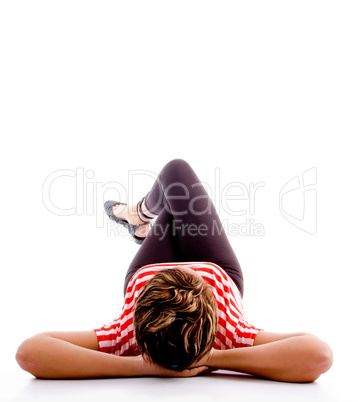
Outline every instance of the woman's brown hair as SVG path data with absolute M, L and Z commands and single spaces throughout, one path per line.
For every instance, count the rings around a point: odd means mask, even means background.
M 158 273 L 146 283 L 136 302 L 134 313 L 134 333 L 137 345 L 144 358 L 157 364 L 173 370 L 181 371 L 189 367 L 195 362 L 201 359 L 212 347 L 216 336 L 218 316 L 216 301 L 208 284 L 203 280 L 179 268 L 171 268 Z

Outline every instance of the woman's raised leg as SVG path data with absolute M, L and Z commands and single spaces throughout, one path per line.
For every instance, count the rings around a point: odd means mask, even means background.
M 125 288 L 133 274 L 142 266 L 153 263 L 194 261 L 206 261 L 215 263 L 223 268 L 235 282 L 242 295 L 244 287 L 242 271 L 238 260 L 229 242 L 215 208 L 207 192 L 192 168 L 187 162 L 181 159 L 174 159 L 166 164 L 159 174 L 152 188 L 145 198 L 144 205 L 147 210 L 158 216 L 151 230 L 133 260 L 126 275 Z

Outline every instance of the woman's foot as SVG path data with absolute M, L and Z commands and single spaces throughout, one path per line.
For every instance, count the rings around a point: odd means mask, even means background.
M 118 204 L 114 205 L 112 209 L 115 216 L 120 219 L 125 220 L 132 225 L 140 225 L 135 232 L 135 235 L 142 238 L 146 237 L 150 230 L 150 222 L 155 216 L 148 211 L 145 206 L 144 199 L 142 202 L 141 208 L 146 217 L 143 216 L 138 209 L 137 205 L 130 205 Z M 151 220 L 147 218 L 152 217 Z M 145 222 L 149 222 L 146 225 Z

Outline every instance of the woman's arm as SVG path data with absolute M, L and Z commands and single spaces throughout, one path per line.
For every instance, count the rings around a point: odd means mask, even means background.
M 39 378 L 90 378 L 140 375 L 138 366 L 133 360 L 104 353 L 98 351 L 95 343 L 97 339 L 96 334 L 92 331 L 81 333 L 40 333 L 24 341 L 19 347 L 16 355 L 16 359 L 21 368 Z
M 255 338 L 254 342 L 254 346 L 255 346 L 272 342 L 289 338 L 296 336 L 310 335 L 311 334 L 305 332 L 287 333 L 282 333 L 272 332 L 261 330 L 262 331 L 258 332 Z
M 87 331 L 83 332 L 72 332 L 42 333 L 34 336 L 24 341 L 19 347 L 16 355 L 16 359 L 21 368 L 38 378 L 49 378 L 53 379 L 70 378 L 93 378 L 116 377 L 128 377 L 154 375 L 159 376 L 176 376 L 187 377 L 194 376 L 208 369 L 208 367 L 197 367 L 180 373 L 164 369 L 148 363 L 143 360 L 142 356 L 132 357 L 123 357 L 105 353 L 98 351 L 98 346 L 96 334 L 92 331 Z
M 323 373 L 329 370 L 333 362 L 333 355 L 332 351 L 328 345 L 317 337 L 311 334 L 301 333 L 297 335 L 291 334 L 280 334 L 268 333 L 266 342 L 262 335 L 261 339 L 262 343 L 255 346 L 224 350 L 213 350 L 206 360 L 204 359 L 199 363 L 220 369 L 232 370 L 247 373 L 274 380 L 289 382 L 313 382 Z M 280 340 L 272 340 L 274 337 Z

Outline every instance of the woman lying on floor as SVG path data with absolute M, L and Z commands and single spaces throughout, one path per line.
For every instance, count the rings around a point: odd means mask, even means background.
M 47 332 L 38 334 L 26 340 L 19 346 L 16 356 L 18 365 L 38 378 L 86 378 L 152 376 L 190 377 L 220 369 L 242 372 L 273 380 L 291 382 L 312 382 L 331 367 L 333 359 L 332 351 L 328 345 L 311 333 L 277 333 L 265 331 L 248 323 L 245 319 L 242 302 L 244 288 L 242 271 L 236 256 L 227 238 L 215 208 L 206 191 L 190 165 L 182 159 L 175 159 L 165 165 L 149 193 L 135 207 L 116 201 L 105 202 L 105 210 L 110 218 L 120 224 L 126 226 L 136 242 L 142 244 L 135 256 L 126 274 L 124 292 L 125 298 L 121 316 L 110 324 L 94 330 L 79 332 Z M 152 225 L 151 220 L 156 217 Z

